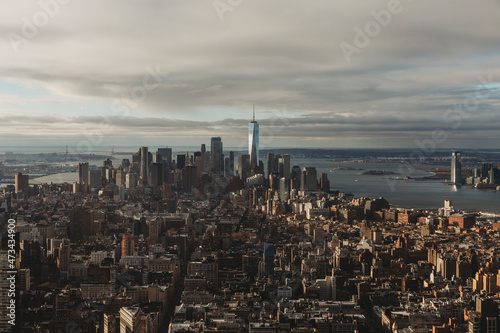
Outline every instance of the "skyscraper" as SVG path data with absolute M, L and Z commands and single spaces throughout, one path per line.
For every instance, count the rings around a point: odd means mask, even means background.
M 253 119 L 249 124 L 249 146 L 250 164 L 252 169 L 255 169 L 259 164 L 259 125 L 255 120 L 255 108 L 254 106 L 253 115 Z
M 6 279 L 10 277 L 10 274 L 6 272 L 9 270 L 8 257 L 8 250 L 0 250 L 0 313 L 1 317 L 0 322 L 0 332 L 11 332 L 13 327 L 8 323 L 9 319 L 8 315 L 10 311 L 8 307 L 10 306 L 9 290 L 10 282 L 8 279 Z
M 82 207 L 76 207 L 70 211 L 69 218 L 69 231 L 68 233 L 71 241 L 74 242 L 85 239 L 94 234 L 94 217 L 92 212 L 88 208 Z
M 122 307 L 119 312 L 120 316 L 120 332 L 140 333 L 142 325 L 141 318 L 142 312 L 139 307 Z
M 200 171 L 201 173 L 206 172 L 207 164 L 207 160 L 206 145 L 202 143 L 200 151 L 201 157 Z
M 157 162 L 163 162 L 164 161 L 168 163 L 169 165 L 172 161 L 172 148 L 171 148 L 165 147 L 167 148 L 158 148 L 157 152 L 157 156 L 160 155 L 161 160 L 159 161 L 157 159 Z
M 461 169 L 461 152 L 459 151 L 454 151 L 453 153 L 452 151 L 451 166 L 451 183 L 456 184 L 461 184 L 462 182 Z
M 158 186 L 162 185 L 163 181 L 163 163 L 152 163 L 150 169 L 150 185 L 157 186 Z
M 142 185 L 146 185 L 148 184 L 149 164 L 149 158 L 148 147 L 141 147 L 140 152 L 140 158 L 141 156 L 140 165 L 140 180 Z
M 274 170 L 274 154 L 272 153 L 268 153 L 267 156 L 267 176 L 268 176 L 273 172 L 277 170 Z
M 279 158 L 278 163 L 278 169 L 280 177 L 284 177 L 288 179 L 290 179 L 290 155 L 288 154 L 283 154 L 282 157 Z
M 127 233 L 122 236 L 121 249 L 121 253 L 122 257 L 125 256 L 130 256 L 134 254 L 134 235 L 130 234 Z
M 250 175 L 250 169 L 251 171 L 250 162 L 250 155 L 246 154 L 242 154 L 238 156 L 238 175 L 244 182 Z
M 87 162 L 85 163 L 79 163 L 78 167 L 79 177 L 79 183 L 80 185 L 84 184 L 89 185 L 89 163 Z
M 29 175 L 24 175 L 21 173 L 19 173 L 15 175 L 15 192 L 17 193 L 21 191 L 22 192 L 27 196 L 28 195 L 29 187 Z
M 184 154 L 178 154 L 177 157 L 177 161 L 176 163 L 177 169 L 183 169 L 185 167 L 186 163 L 186 155 Z
M 211 168 L 213 173 L 215 174 L 219 174 L 223 171 L 224 163 L 223 149 L 223 145 L 222 141 L 220 137 L 212 137 L 211 140 Z
M 315 167 L 304 167 L 302 172 L 301 183 L 301 190 L 304 191 L 316 191 L 317 189 L 317 172 Z

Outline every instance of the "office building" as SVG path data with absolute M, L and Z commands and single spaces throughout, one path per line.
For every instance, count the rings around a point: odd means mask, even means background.
M 320 188 L 322 192 L 328 193 L 330 190 L 330 182 L 328 178 L 328 174 L 324 172 L 321 173 L 320 184 Z
M 69 218 L 70 222 L 68 227 L 69 229 L 68 233 L 71 241 L 74 242 L 78 241 L 83 240 L 94 234 L 94 228 L 93 213 L 88 209 L 84 207 L 77 207 L 70 211 Z
M 12 332 L 12 326 L 8 322 L 10 319 L 8 315 L 10 312 L 9 307 L 10 303 L 9 292 L 10 282 L 6 279 L 10 276 L 9 272 L 8 251 L 4 250 L 0 250 L 0 317 L 1 315 L 0 324 L 0 332 Z
M 70 243 L 68 239 L 64 239 L 60 245 L 59 246 L 59 256 L 57 260 L 57 265 L 61 275 L 62 276 L 66 278 L 68 277 L 68 273 L 71 256 L 70 251 Z
M 31 284 L 30 269 L 26 268 L 27 269 L 20 269 L 19 272 L 19 285 L 20 291 L 21 291 L 25 292 L 30 290 Z
M 101 187 L 101 174 L 100 170 L 90 170 L 89 174 L 89 178 L 88 189 L 93 189 L 91 188 L 100 189 Z M 81 191 L 84 192 L 84 190 Z
M 169 147 L 165 148 L 158 148 L 156 156 L 158 156 L 157 157 L 156 163 L 165 162 L 169 164 L 172 163 L 172 148 L 167 148 Z M 159 161 L 158 159 L 159 157 Z
M 284 202 L 289 198 L 290 184 L 289 180 L 287 178 L 283 177 L 284 178 L 280 178 L 279 183 L 279 197 L 282 202 Z
M 116 171 L 115 176 L 115 184 L 118 186 L 125 184 L 125 171 L 124 171 L 122 166 L 120 165 Z
M 141 157 L 140 164 L 140 172 L 139 176 L 141 184 L 142 185 L 146 185 L 148 184 L 149 166 L 149 156 L 148 147 L 141 147 L 140 152 L 140 159 Z
M 177 157 L 176 163 L 177 169 L 183 169 L 185 167 L 186 163 L 186 155 L 184 154 L 178 154 Z
M 294 165 L 291 170 L 290 178 L 293 179 L 300 179 L 301 177 L 301 170 L 299 166 L 295 165 Z
M 288 154 L 283 154 L 278 160 L 278 168 L 279 176 L 282 177 L 289 179 L 290 179 L 290 155 Z
M 273 274 L 274 268 L 275 248 L 273 243 L 264 243 L 264 248 L 262 261 L 263 267 L 262 266 L 263 270 L 261 268 L 261 274 L 264 276 L 268 276 Z
M 275 161 L 273 153 L 268 153 L 267 156 L 266 171 L 266 175 L 268 176 L 272 173 L 276 171 L 274 165 L 275 167 L 274 161 Z
M 230 151 L 229 154 L 229 158 L 228 156 L 225 160 L 225 175 L 226 177 L 230 177 L 234 175 L 234 151 Z
M 462 184 L 463 180 L 462 181 L 461 170 L 461 152 L 457 151 L 453 151 L 455 152 L 452 152 L 451 165 L 451 183 L 456 184 Z
M 134 255 L 134 235 L 130 234 L 125 234 L 122 236 L 121 249 L 121 256 L 130 256 Z
M 162 185 L 163 181 L 163 163 L 152 163 L 150 169 L 150 185 L 154 186 L 158 186 Z
M 220 137 L 212 137 L 211 140 L 211 171 L 215 174 L 219 174 L 223 172 L 224 160 L 223 149 L 223 145 L 222 141 Z
M 187 191 L 191 191 L 192 188 L 197 186 L 198 180 L 198 167 L 193 165 L 187 165 L 183 170 L 183 188 Z
M 302 172 L 301 183 L 301 190 L 304 191 L 316 191 L 317 189 L 317 172 L 315 167 L 304 167 Z
M 120 316 L 120 333 L 137 333 L 141 332 L 141 328 L 142 324 L 141 320 L 142 312 L 139 307 L 122 307 L 119 312 Z
M 21 173 L 19 173 L 15 175 L 15 191 L 16 193 L 21 192 L 25 195 L 27 196 L 29 191 L 29 175 L 24 175 Z
M 201 170 L 200 171 L 201 173 L 206 172 L 207 172 L 208 162 L 207 163 L 208 158 L 206 150 L 206 146 L 205 144 L 201 144 L 201 149 L 200 153 L 201 159 L 200 166 Z
M 238 156 L 238 175 L 244 182 L 250 175 L 251 170 L 250 159 L 250 155 L 248 154 L 242 154 Z
M 259 164 L 259 124 L 256 122 L 255 117 L 255 106 L 254 108 L 253 115 L 253 119 L 249 124 L 249 145 L 248 150 L 249 148 L 250 161 L 251 169 L 255 169 Z
M 80 185 L 85 184 L 89 185 L 89 163 L 87 162 L 85 163 L 79 163 L 78 168 L 79 179 L 79 183 Z
M 127 173 L 125 179 L 125 185 L 127 189 L 132 189 L 136 187 L 137 185 L 137 174 L 133 173 Z

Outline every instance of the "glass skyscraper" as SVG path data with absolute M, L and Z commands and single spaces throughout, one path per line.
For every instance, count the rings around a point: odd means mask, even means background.
M 259 165 L 259 125 L 255 120 L 255 107 L 254 110 L 253 115 L 253 119 L 249 124 L 249 151 L 251 168 L 254 169 Z
M 461 184 L 462 182 L 461 169 L 461 152 L 459 151 L 454 151 L 453 153 L 452 151 L 451 166 L 451 183 L 456 184 Z

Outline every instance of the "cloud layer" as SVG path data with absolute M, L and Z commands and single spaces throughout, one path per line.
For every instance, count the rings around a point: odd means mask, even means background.
M 113 128 L 105 134 L 105 143 L 114 144 L 157 139 L 172 145 L 193 144 L 214 135 L 225 136 L 233 146 L 245 139 L 245 128 L 252 104 L 257 104 L 264 139 L 272 137 L 272 146 L 376 147 L 381 146 L 413 146 L 415 139 L 428 137 L 434 128 L 443 128 L 450 138 L 442 146 L 469 147 L 477 146 L 496 147 L 493 141 L 499 139 L 500 36 L 494 27 L 500 18 L 500 1 L 485 1 L 479 5 L 467 0 L 421 1 L 401 0 L 398 10 L 376 34 L 369 36 L 369 45 L 358 47 L 356 29 L 365 30 L 382 12 L 386 13 L 394 1 L 337 1 L 257 0 L 225 1 L 228 10 L 221 14 L 214 7 L 215 1 L 86 1 L 43 0 L 38 3 L 25 1 L 10 2 L 0 16 L 0 74 L 6 85 L 18 85 L 26 88 L 28 92 L 0 94 L 0 116 L 4 127 L 0 139 L 17 136 L 20 143 L 35 139 L 48 143 L 66 141 L 73 144 L 102 121 L 113 123 Z M 340 46 L 343 42 L 358 48 L 348 62 Z M 286 119 L 278 132 L 271 124 L 277 119 Z M 149 73 L 151 68 L 159 70 L 160 80 L 155 81 Z M 145 77 L 154 88 L 143 90 Z M 127 113 L 116 107 L 126 105 Z M 31 23 L 38 31 L 29 30 Z

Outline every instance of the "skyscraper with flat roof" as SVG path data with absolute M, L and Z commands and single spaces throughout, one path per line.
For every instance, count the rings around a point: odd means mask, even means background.
M 211 140 L 211 168 L 213 173 L 216 174 L 220 174 L 223 170 L 224 164 L 223 145 L 222 141 L 220 137 L 212 137 Z
M 172 162 L 172 148 L 171 148 L 165 147 L 167 148 L 158 148 L 157 152 L 157 156 L 160 155 L 161 160 L 159 161 L 157 159 L 157 162 L 166 162 L 169 164 Z
M 22 192 L 26 195 L 28 195 L 29 187 L 29 175 L 24 175 L 21 173 L 19 173 L 15 175 L 15 192 L 17 193 L 21 191 Z
M 461 152 L 459 151 L 454 151 L 453 153 L 452 151 L 451 166 L 451 183 L 456 184 L 462 184 L 463 180 L 462 181 L 461 170 Z
M 89 163 L 87 162 L 83 163 L 79 163 L 78 167 L 79 177 L 79 183 L 80 185 L 84 184 L 89 185 Z
M 140 158 L 141 156 L 140 164 L 140 177 L 141 183 L 142 185 L 146 185 L 148 184 L 149 164 L 149 156 L 148 147 L 141 147 L 140 152 Z

